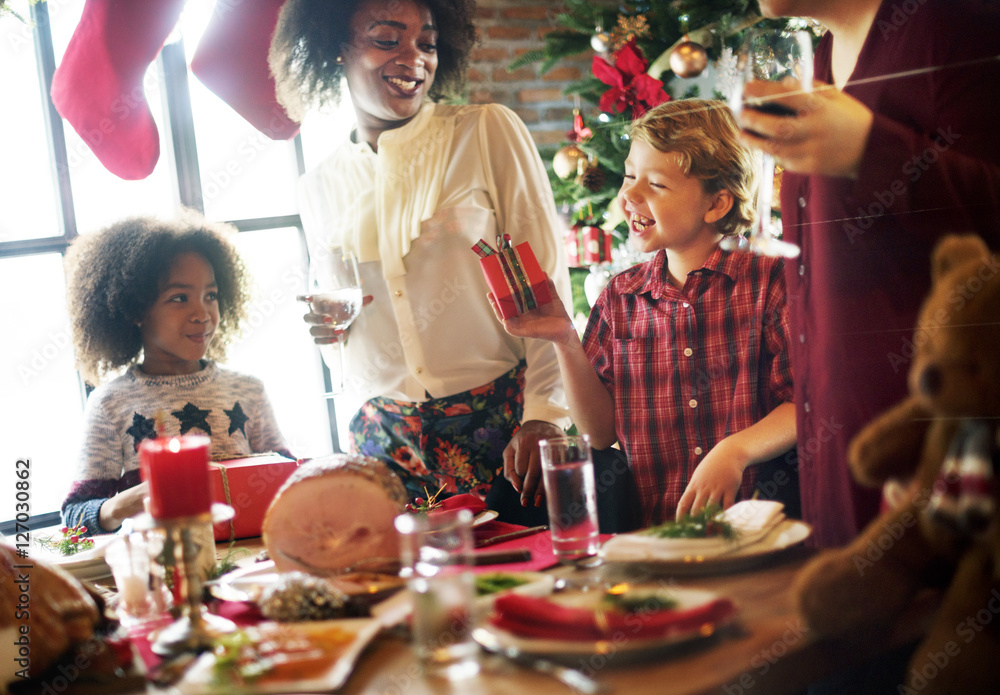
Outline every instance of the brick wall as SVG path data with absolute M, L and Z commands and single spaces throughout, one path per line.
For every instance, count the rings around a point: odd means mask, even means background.
M 544 75 L 540 75 L 539 63 L 534 63 L 509 73 L 507 67 L 516 57 L 528 51 L 543 48 L 545 35 L 558 27 L 553 18 L 561 8 L 561 3 L 520 0 L 478 0 L 477 24 L 481 42 L 471 55 L 467 94 L 471 103 L 498 102 L 513 109 L 527 125 L 537 145 L 557 145 L 565 140 L 565 132 L 571 128 L 573 103 L 563 92 L 566 85 L 589 73 L 592 53 L 588 52 L 562 61 Z

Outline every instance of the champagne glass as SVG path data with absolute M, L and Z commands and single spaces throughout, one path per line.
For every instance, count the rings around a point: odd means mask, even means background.
M 738 59 L 739 76 L 730 96 L 729 104 L 734 114 L 738 115 L 745 108 L 779 116 L 795 115 L 791 109 L 773 100 L 763 99 L 746 103 L 744 99 L 744 85 L 755 80 L 782 82 L 787 80 L 790 92 L 811 92 L 813 76 L 812 40 L 809 32 L 802 30 L 753 30 L 748 34 Z M 771 218 L 774 184 L 774 159 L 769 153 L 761 153 L 761 170 L 757 202 L 757 221 L 750 235 L 749 250 L 764 255 L 792 258 L 799 256 L 800 250 L 796 245 L 774 237 Z M 732 250 L 743 248 L 738 237 L 725 237 L 723 247 Z
M 332 347 L 338 354 L 339 373 L 333 380 L 332 390 L 323 396 L 329 397 L 341 394 L 345 390 L 343 346 L 347 341 L 346 331 L 359 314 L 363 303 L 363 294 L 359 277 L 357 260 L 354 254 L 344 247 L 332 247 L 326 251 L 315 255 L 310 262 L 307 294 L 298 298 L 309 303 L 312 312 L 329 318 L 327 325 L 341 332 L 336 343 Z

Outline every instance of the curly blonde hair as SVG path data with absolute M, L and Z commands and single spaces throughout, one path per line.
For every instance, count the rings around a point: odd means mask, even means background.
M 217 360 L 223 359 L 227 348 L 237 334 L 246 315 L 250 281 L 243 262 L 231 240 L 236 231 L 231 225 L 211 223 L 195 213 L 185 213 L 180 219 L 167 221 L 141 216 L 123 219 L 98 232 L 80 236 L 71 245 L 66 253 L 67 297 L 77 366 L 87 383 L 96 386 L 107 376 L 122 367 L 139 361 L 143 347 L 138 325 L 155 302 L 165 282 L 174 259 L 181 254 L 192 251 L 203 257 L 213 268 L 218 288 L 220 318 L 215 337 L 208 349 L 207 357 Z
M 715 225 L 718 232 L 728 235 L 740 233 L 751 228 L 755 220 L 759 162 L 757 155 L 742 144 L 739 138 L 739 128 L 731 111 L 723 101 L 692 98 L 665 102 L 650 110 L 631 124 L 629 134 L 632 139 L 644 141 L 660 152 L 675 154 L 684 173 L 700 180 L 704 191 L 710 195 L 725 189 L 734 197 L 733 208 Z

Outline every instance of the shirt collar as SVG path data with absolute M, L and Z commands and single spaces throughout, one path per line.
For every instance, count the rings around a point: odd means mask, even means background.
M 670 282 L 666 254 L 664 250 L 659 250 L 651 261 L 647 262 L 640 270 L 623 282 L 619 289 L 622 294 L 638 294 L 649 293 L 657 299 L 682 291 Z M 748 254 L 743 251 L 729 252 L 717 246 L 699 269 L 691 273 L 722 274 L 734 281 L 748 262 Z

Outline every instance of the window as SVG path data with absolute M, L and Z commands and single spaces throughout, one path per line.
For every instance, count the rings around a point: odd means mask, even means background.
M 0 307 L 5 326 L 0 361 L 0 521 L 13 517 L 16 459 L 31 458 L 31 510 L 34 526 L 53 522 L 75 471 L 85 397 L 84 385 L 76 373 L 64 296 L 63 253 L 76 235 L 90 233 L 119 218 L 135 214 L 173 215 L 184 206 L 202 210 L 210 219 L 230 221 L 240 229 L 237 242 L 257 284 L 244 339 L 231 350 L 227 366 L 259 376 L 264 381 L 284 435 L 297 456 L 316 456 L 329 453 L 352 408 L 341 408 L 339 428 L 330 427 L 332 410 L 322 396 L 326 381 L 321 360 L 300 318 L 305 309 L 294 297 L 303 287 L 308 258 L 295 203 L 295 182 L 306 166 L 316 164 L 346 132 L 351 119 L 341 113 L 307 122 L 293 142 L 274 142 L 262 135 L 188 73 L 186 66 L 214 8 L 213 0 L 189 0 L 178 27 L 142 82 L 161 137 L 161 157 L 152 175 L 140 181 L 124 181 L 107 172 L 80 137 L 55 112 L 47 95 L 53 72 L 80 17 L 84 2 L 49 2 L 30 5 L 26 0 L 10 0 L 11 7 L 34 23 L 22 24 L 10 16 L 0 20 L 0 89 L 7 97 L 0 113 L 0 140 L 4 164 L 0 169 Z

